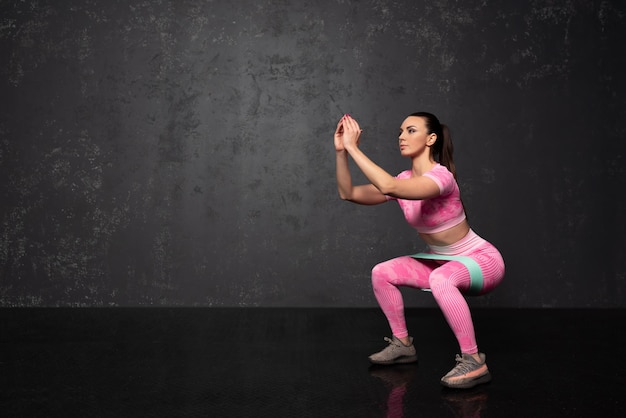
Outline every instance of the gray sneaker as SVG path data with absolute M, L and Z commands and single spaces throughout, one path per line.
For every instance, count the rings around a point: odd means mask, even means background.
M 479 384 L 486 383 L 491 380 L 491 376 L 486 364 L 486 357 L 484 353 L 478 353 L 482 362 L 477 362 L 471 355 L 463 353 L 462 356 L 456 355 L 456 366 L 441 379 L 441 383 L 445 386 L 452 388 L 460 388 L 464 389 L 471 388 Z
M 406 346 L 397 338 L 395 336 L 391 339 L 387 337 L 383 338 L 390 344 L 386 348 L 379 352 L 369 356 L 370 361 L 375 364 L 380 364 L 385 365 L 407 363 L 412 363 L 417 361 L 417 357 L 415 348 L 413 345 L 413 337 L 410 338 L 410 345 Z

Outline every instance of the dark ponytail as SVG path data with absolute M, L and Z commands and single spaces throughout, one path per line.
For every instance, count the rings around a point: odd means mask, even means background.
M 456 171 L 453 156 L 453 151 L 454 149 L 448 127 L 440 122 L 436 116 L 427 112 L 417 112 L 410 115 L 411 116 L 420 117 L 425 120 L 425 124 L 429 134 L 434 133 L 437 137 L 435 144 L 432 147 L 433 156 L 435 160 L 446 167 L 453 175 L 456 180 Z

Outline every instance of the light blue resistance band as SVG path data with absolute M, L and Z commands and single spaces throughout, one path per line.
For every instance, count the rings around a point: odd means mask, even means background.
M 424 253 L 416 253 L 418 254 L 410 255 L 410 257 L 418 259 L 443 260 L 450 261 L 457 261 L 462 263 L 467 269 L 470 275 L 470 287 L 468 293 L 473 294 L 479 294 L 483 287 L 483 276 L 482 271 L 477 262 L 469 256 L 451 256 L 438 254 Z

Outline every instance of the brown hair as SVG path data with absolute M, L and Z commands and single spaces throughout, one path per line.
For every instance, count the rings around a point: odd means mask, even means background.
M 452 142 L 449 129 L 446 125 L 440 123 L 439 119 L 433 114 L 426 112 L 417 112 L 408 116 L 420 117 L 425 120 L 425 124 L 429 134 L 433 133 L 436 134 L 437 138 L 431 149 L 435 160 L 446 167 L 453 175 L 456 180 L 456 171 L 453 156 L 453 152 L 454 148 Z

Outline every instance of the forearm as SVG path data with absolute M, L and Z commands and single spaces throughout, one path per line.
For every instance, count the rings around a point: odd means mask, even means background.
M 338 191 L 339 194 L 342 199 L 349 199 L 352 193 L 352 180 L 351 175 L 349 170 L 348 157 L 348 153 L 344 151 L 336 151 L 336 175 Z
M 346 150 L 355 163 L 367 178 L 381 193 L 388 194 L 392 187 L 396 179 L 383 169 L 377 165 L 364 154 L 358 147 L 354 146 Z

